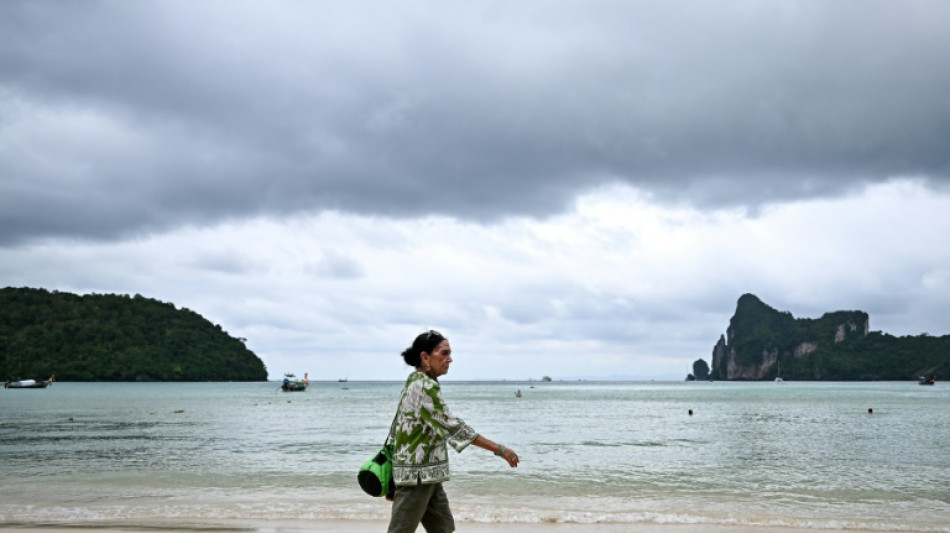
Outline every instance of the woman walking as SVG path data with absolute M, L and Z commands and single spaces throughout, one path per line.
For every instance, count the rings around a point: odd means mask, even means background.
M 518 465 L 519 458 L 513 450 L 480 435 L 463 421 L 452 414 L 443 400 L 438 378 L 447 373 L 452 362 L 450 344 L 444 336 L 433 330 L 417 335 L 411 346 L 401 353 L 406 364 L 415 368 L 406 381 L 390 439 L 394 442 L 393 473 L 396 487 L 388 533 L 414 533 L 421 522 L 427 533 L 449 533 L 455 531 L 455 524 L 442 483 L 449 480 L 447 443 L 459 453 L 471 443 L 503 458 L 513 468 Z

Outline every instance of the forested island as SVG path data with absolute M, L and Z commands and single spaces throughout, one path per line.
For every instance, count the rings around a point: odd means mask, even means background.
M 242 339 L 233 337 L 194 311 L 138 295 L 93 294 L 84 295 L 30 288 L 0 288 L 0 375 L 5 379 L 47 378 L 55 374 L 56 381 L 267 381 L 267 370 L 261 359 L 246 347 Z
M 698 374 L 709 368 L 708 379 L 735 380 L 770 380 L 780 377 L 786 380 L 851 381 L 893 380 L 915 380 L 920 376 L 944 376 L 950 374 L 950 335 L 937 337 L 926 334 L 915 336 L 896 337 L 879 331 L 869 331 L 869 315 L 862 311 L 839 311 L 826 313 L 819 319 L 796 319 L 788 312 L 776 311 L 751 293 L 740 297 L 726 333 L 713 348 L 711 369 L 701 360 L 694 362 L 695 379 L 706 379 Z

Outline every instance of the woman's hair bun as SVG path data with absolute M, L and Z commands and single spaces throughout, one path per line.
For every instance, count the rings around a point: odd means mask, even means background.
M 425 352 L 429 353 L 444 340 L 447 338 L 435 330 L 429 330 L 418 335 L 413 342 L 411 346 L 403 351 L 401 355 L 407 365 L 418 368 L 421 364 L 421 353 Z

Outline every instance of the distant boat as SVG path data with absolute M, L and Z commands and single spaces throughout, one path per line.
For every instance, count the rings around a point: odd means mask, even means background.
M 348 377 L 338 378 L 338 382 L 348 382 Z
M 936 382 L 936 376 L 931 376 L 933 377 L 928 378 L 925 376 L 920 376 L 918 382 L 919 385 L 934 385 Z
M 53 384 L 54 378 L 52 375 L 48 380 L 36 380 L 32 379 L 15 381 L 11 380 L 4 383 L 4 388 L 45 388 Z
M 783 378 L 779 377 L 777 377 L 773 380 L 777 383 L 784 383 L 784 382 Z
M 295 375 L 291 373 L 286 373 L 280 389 L 286 392 L 305 391 L 309 384 L 308 375 L 306 372 L 302 380 L 297 380 Z

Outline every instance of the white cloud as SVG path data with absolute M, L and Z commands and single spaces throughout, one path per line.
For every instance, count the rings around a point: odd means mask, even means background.
M 248 338 L 248 346 L 263 358 L 272 376 L 309 371 L 312 379 L 397 379 L 404 370 L 398 354 L 424 327 L 439 328 L 450 337 L 457 354 L 452 379 L 630 375 L 680 377 L 700 357 L 707 359 L 742 293 L 753 292 L 771 306 L 804 318 L 839 309 L 863 309 L 871 314 L 872 327 L 896 334 L 950 334 L 942 319 L 950 310 L 945 296 L 950 260 L 941 232 L 950 225 L 950 195 L 932 192 L 919 180 L 896 180 L 838 200 L 818 200 L 776 205 L 749 217 L 739 210 L 703 211 L 657 205 L 639 191 L 624 187 L 603 188 L 580 198 L 571 212 L 544 220 L 512 219 L 493 225 L 479 225 L 444 217 L 397 220 L 334 213 L 278 219 L 260 218 L 176 231 L 111 244 L 56 240 L 0 250 L 0 275 L 7 285 L 40 287 L 82 293 L 137 293 L 195 310 L 233 335 Z

